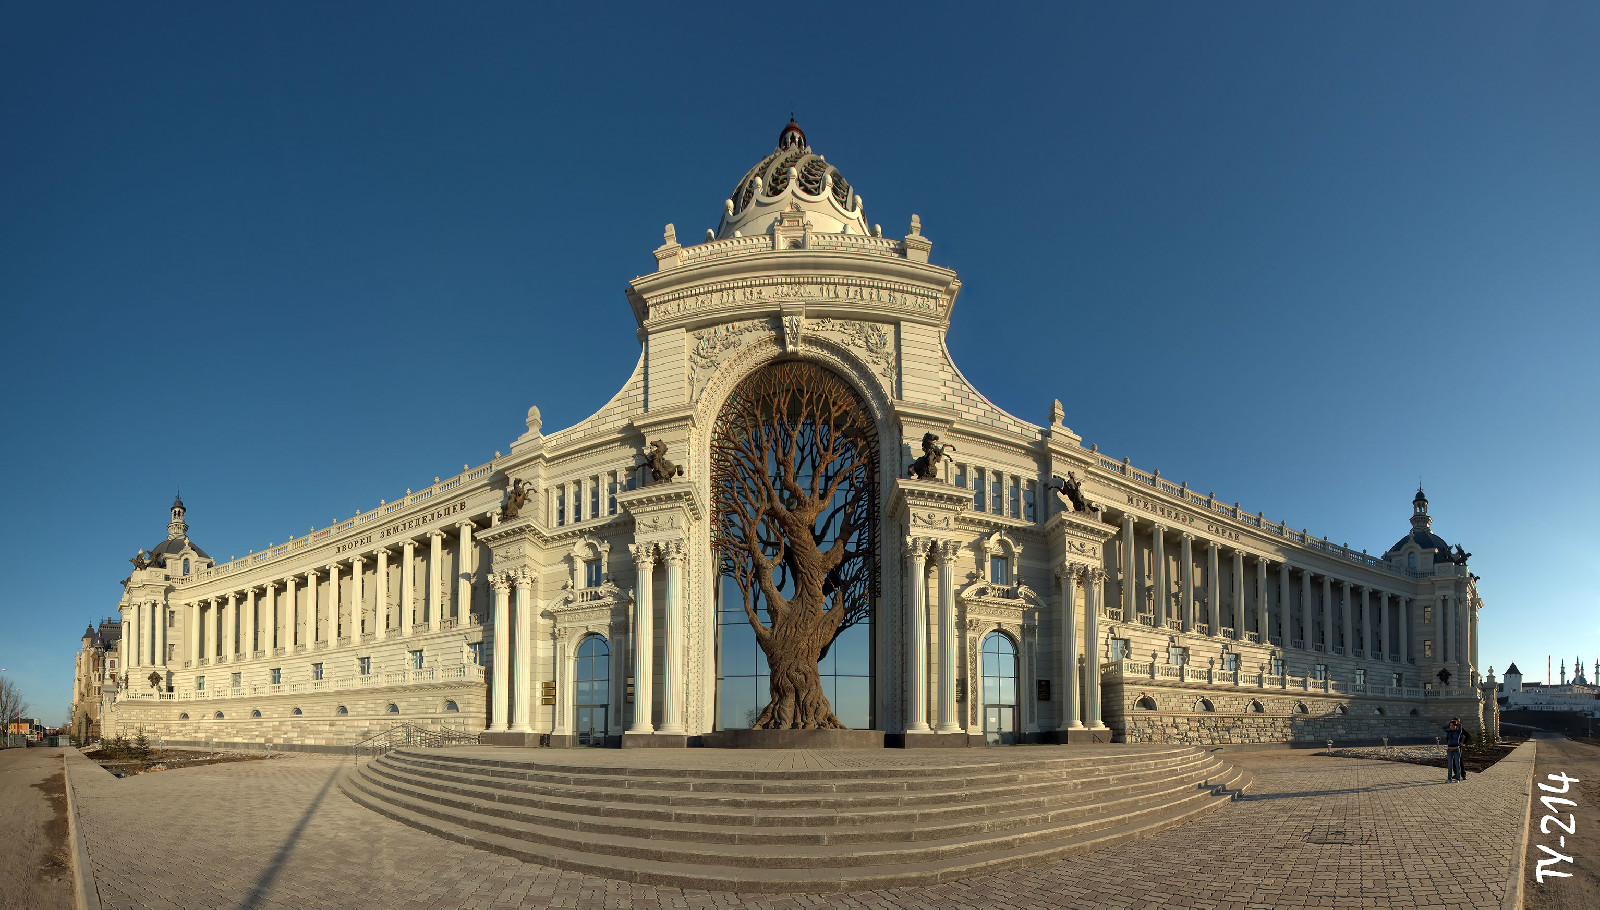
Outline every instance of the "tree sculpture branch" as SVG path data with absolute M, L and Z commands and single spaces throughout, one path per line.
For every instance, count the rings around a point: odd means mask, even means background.
M 817 664 L 840 634 L 867 617 L 876 584 L 876 433 L 864 403 L 842 379 L 818 365 L 786 361 L 748 376 L 733 393 L 720 416 L 712 438 L 713 494 L 717 515 L 713 543 L 725 574 L 733 578 L 742 596 L 743 608 L 768 662 L 770 702 L 754 726 L 769 729 L 842 728 L 822 690 Z

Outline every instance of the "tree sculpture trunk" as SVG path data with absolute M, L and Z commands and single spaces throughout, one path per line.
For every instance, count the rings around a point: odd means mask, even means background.
M 713 543 L 725 574 L 739 586 L 746 615 L 768 662 L 770 701 L 753 726 L 759 729 L 842 729 L 822 689 L 818 664 L 839 634 L 866 617 L 875 587 L 876 439 L 869 413 L 857 395 L 834 373 L 807 362 L 784 362 L 761 370 L 742 381 L 725 406 L 712 441 L 714 497 L 718 514 Z

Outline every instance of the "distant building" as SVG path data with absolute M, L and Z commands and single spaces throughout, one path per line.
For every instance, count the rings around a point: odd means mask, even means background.
M 1568 683 L 1565 661 L 1561 661 L 1560 683 L 1523 682 L 1521 673 L 1514 662 L 1507 670 L 1497 690 L 1497 702 L 1505 710 L 1568 711 L 1600 716 L 1600 687 L 1584 676 L 1582 660 L 1578 658 L 1574 664 L 1575 670 L 1572 680 Z
M 119 668 L 118 650 L 121 642 L 121 624 L 116 619 L 106 618 L 96 627 L 92 625 L 87 628 L 81 639 L 80 651 L 76 659 L 69 731 L 82 744 L 101 736 L 100 721 L 109 693 L 115 693 Z

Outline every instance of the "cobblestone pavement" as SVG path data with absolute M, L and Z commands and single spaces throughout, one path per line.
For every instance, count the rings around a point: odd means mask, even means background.
M 623 908 L 806 907 L 1194 907 L 1198 908 L 1369 907 L 1499 907 L 1522 828 L 1532 756 L 1530 743 L 1488 771 L 1448 785 L 1436 769 L 1408 764 L 1329 758 L 1291 751 L 1240 752 L 1227 757 L 1256 775 L 1248 797 L 1174 829 L 1092 854 L 934 887 L 832 895 L 746 895 L 633 885 L 526 863 L 435 838 L 357 806 L 337 789 L 338 776 L 351 759 L 299 756 L 148 774 L 119 781 L 73 753 L 72 776 L 103 907 Z

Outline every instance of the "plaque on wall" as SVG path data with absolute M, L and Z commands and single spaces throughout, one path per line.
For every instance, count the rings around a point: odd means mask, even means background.
M 959 677 L 955 679 L 955 699 L 958 701 L 965 701 L 966 697 L 966 679 Z
M 1047 702 L 1051 700 L 1051 681 L 1048 679 L 1041 679 L 1037 681 L 1037 700 L 1041 702 Z

